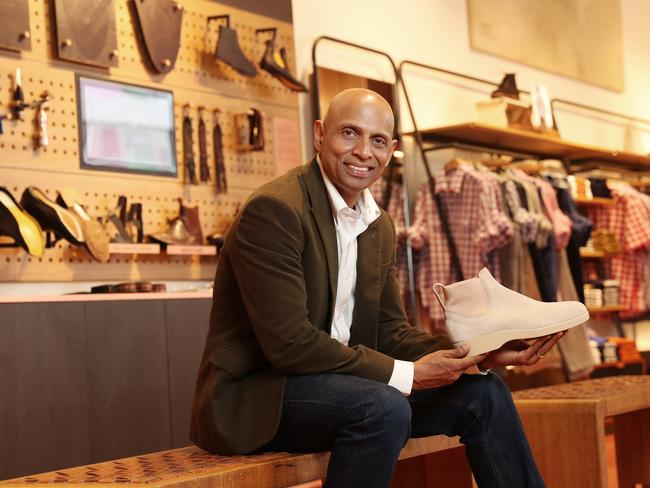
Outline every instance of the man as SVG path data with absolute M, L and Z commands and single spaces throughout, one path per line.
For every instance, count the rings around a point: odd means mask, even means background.
M 446 336 L 431 336 L 410 326 L 406 321 L 395 273 L 395 231 L 389 216 L 376 206 L 367 188 L 377 179 L 390 160 L 395 146 L 392 109 L 382 97 L 370 90 L 354 89 L 341 92 L 333 99 L 324 120 L 314 122 L 313 141 L 318 155 L 310 164 L 291 171 L 254 192 L 240 212 L 226 235 L 216 274 L 210 328 L 198 378 L 192 421 L 192 440 L 203 449 L 220 454 L 247 453 L 258 450 L 307 451 L 332 450 L 325 486 L 388 487 L 399 452 L 410 436 L 460 435 L 479 486 L 511 487 L 543 486 L 507 387 L 495 374 L 462 374 L 469 370 L 507 364 L 532 364 L 553 347 L 561 334 L 544 338 L 524 347 L 503 348 L 488 355 L 468 357 L 466 348 L 453 348 Z

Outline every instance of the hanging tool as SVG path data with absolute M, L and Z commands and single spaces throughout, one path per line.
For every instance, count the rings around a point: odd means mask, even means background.
M 218 194 L 227 192 L 227 185 L 225 165 L 223 150 L 222 131 L 219 115 L 221 111 L 218 108 L 213 111 L 214 126 L 213 133 L 213 144 L 215 159 L 215 169 L 216 191 Z
M 206 142 L 206 126 L 204 118 L 205 107 L 199 107 L 198 137 L 199 145 L 200 180 L 202 182 L 207 182 L 210 178 L 210 173 L 208 165 L 208 158 Z
M 191 104 L 186 104 L 183 109 L 183 145 L 184 161 L 186 168 L 188 180 L 189 180 L 191 184 L 197 185 L 198 183 L 196 176 L 193 142 L 193 135 L 192 120 L 190 114 Z
M 51 98 L 49 92 L 44 91 L 41 96 L 40 100 L 33 103 L 38 112 L 35 120 L 36 124 L 35 139 L 35 144 L 37 148 L 47 147 L 49 145 L 49 141 L 47 127 L 47 117 L 46 112 L 49 108 L 49 102 Z
M 13 118 L 19 120 L 24 121 L 24 110 L 26 107 L 24 101 L 24 94 L 22 88 L 22 81 L 21 72 L 20 68 L 16 68 L 15 76 L 14 81 L 14 90 L 11 105 L 12 110 L 13 114 Z

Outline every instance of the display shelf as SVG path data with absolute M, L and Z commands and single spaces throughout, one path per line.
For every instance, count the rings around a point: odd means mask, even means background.
M 595 259 L 603 259 L 608 255 L 603 251 L 592 249 L 582 247 L 581 249 L 580 247 L 580 258 Z
M 509 128 L 503 128 L 475 123 L 467 123 L 430 129 L 420 131 L 425 143 L 434 144 L 444 142 L 458 142 L 479 145 L 507 151 L 517 151 L 541 157 L 569 160 L 582 160 L 589 159 L 616 164 L 622 166 L 646 170 L 650 169 L 650 157 L 634 153 L 622 151 L 614 151 L 604 148 L 568 142 L 540 134 Z M 405 135 L 415 135 L 411 132 Z
M 619 305 L 606 305 L 608 306 L 594 307 L 588 307 L 588 311 L 593 314 L 610 313 L 620 312 L 625 310 L 625 306 Z
M 161 248 L 159 244 L 129 243 L 109 243 L 109 251 L 111 255 L 116 254 L 146 254 L 153 255 L 160 254 Z
M 575 198 L 575 203 L 580 205 L 587 206 L 609 206 L 614 205 L 616 201 L 612 198 L 607 198 L 595 197 L 590 199 L 584 198 Z
M 629 365 L 638 364 L 643 364 L 644 360 L 640 357 L 639 359 L 623 361 L 609 362 L 605 362 L 595 365 L 595 369 L 599 369 L 614 368 L 621 369 Z

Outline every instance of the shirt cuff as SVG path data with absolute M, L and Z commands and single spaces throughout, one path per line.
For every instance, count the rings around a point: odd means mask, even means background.
M 388 385 L 397 389 L 405 396 L 409 396 L 412 390 L 414 375 L 414 363 L 409 361 L 395 360 L 393 371 L 390 379 Z

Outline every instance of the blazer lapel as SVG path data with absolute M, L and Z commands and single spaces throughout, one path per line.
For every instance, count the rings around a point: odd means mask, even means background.
M 349 346 L 362 344 L 370 348 L 376 348 L 378 314 L 380 295 L 381 251 L 378 218 L 358 237 L 357 276 L 355 292 L 355 301 Z
M 310 164 L 304 168 L 302 175 L 309 197 L 310 210 L 312 214 L 322 241 L 325 252 L 327 263 L 329 285 L 331 298 L 330 302 L 328 318 L 326 327 L 328 332 L 330 331 L 337 286 L 338 274 L 338 258 L 337 241 L 332 212 L 330 203 L 320 169 L 315 157 Z

